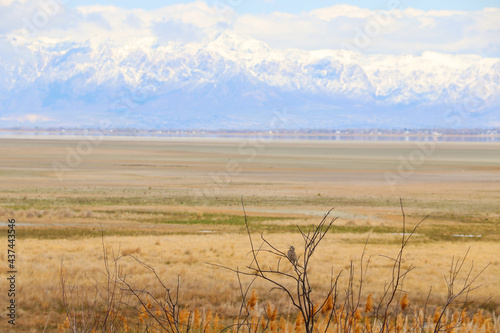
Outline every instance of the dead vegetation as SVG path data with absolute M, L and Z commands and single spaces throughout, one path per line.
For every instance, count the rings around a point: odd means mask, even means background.
M 453 258 L 449 272 L 446 277 L 447 295 L 441 305 L 432 305 L 428 302 L 433 289 L 430 285 L 425 303 L 413 302 L 412 291 L 406 287 L 405 280 L 415 267 L 406 263 L 406 253 L 409 242 L 424 220 L 407 229 L 406 217 L 401 204 L 402 228 L 399 250 L 392 256 L 384 256 L 391 264 L 390 275 L 377 278 L 385 280 L 383 292 L 378 296 L 366 289 L 364 281 L 370 276 L 371 257 L 366 255 L 367 241 L 361 253 L 358 268 L 351 260 L 346 270 L 333 267 L 326 288 L 317 288 L 313 282 L 314 268 L 310 267 L 313 257 L 321 256 L 321 244 L 336 219 L 327 214 L 318 225 L 308 231 L 297 227 L 303 243 L 298 249 L 296 258 L 270 241 L 261 233 L 260 242 L 255 241 L 245 214 L 245 222 L 250 249 L 249 262 L 244 268 L 232 267 L 225 264 L 209 264 L 233 273 L 238 282 L 240 300 L 236 316 L 225 316 L 213 311 L 209 302 L 193 308 L 182 302 L 180 275 L 174 285 L 166 284 L 160 273 L 133 254 L 141 253 L 136 249 L 122 250 L 120 256 L 114 254 L 110 257 L 103 238 L 104 280 L 93 280 L 91 288 L 82 289 L 67 282 L 67 273 L 61 268 L 61 284 L 66 320 L 57 326 L 60 332 L 164 332 L 175 333 L 232 331 L 237 332 L 359 332 L 495 332 L 500 328 L 496 315 L 481 308 L 481 304 L 471 300 L 470 294 L 480 287 L 479 278 L 487 267 L 475 268 L 473 263 L 467 261 L 468 250 L 461 258 Z M 130 279 L 122 264 L 128 258 L 149 274 L 150 278 L 148 285 L 138 285 L 136 281 Z M 258 296 L 253 285 L 259 281 L 269 285 L 269 295 L 274 294 L 287 300 L 279 305 L 273 303 L 267 295 Z

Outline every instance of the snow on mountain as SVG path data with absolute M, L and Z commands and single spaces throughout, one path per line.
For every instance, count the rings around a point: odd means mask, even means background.
M 227 33 L 221 33 L 211 40 L 195 44 L 156 44 L 154 40 L 144 40 L 138 43 L 120 44 L 105 43 L 99 44 L 44 41 L 3 41 L 3 45 L 10 43 L 11 51 L 0 51 L 0 118 L 2 127 L 26 125 L 26 119 L 44 120 L 30 124 L 40 126 L 97 126 L 105 121 L 112 126 L 162 128 L 269 128 L 277 111 L 289 114 L 283 128 L 368 127 L 486 127 L 500 124 L 500 59 L 469 55 L 452 55 L 425 51 L 420 55 L 368 55 L 346 50 L 327 50 L 307 51 L 295 49 L 280 50 L 271 48 L 263 42 Z M 38 114 L 44 117 L 25 117 Z

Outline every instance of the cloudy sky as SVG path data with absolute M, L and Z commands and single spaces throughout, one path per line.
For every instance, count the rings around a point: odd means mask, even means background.
M 277 11 L 292 13 L 306 12 L 318 8 L 347 3 L 345 1 L 321 0 L 298 1 L 282 0 L 221 0 L 220 2 L 212 1 L 213 4 L 221 4 L 225 3 L 231 5 L 239 13 L 269 13 Z M 409 1 L 402 1 L 396 2 L 402 9 L 410 7 L 423 10 L 477 10 L 486 7 L 498 7 L 498 0 L 459 1 L 454 1 L 446 0 L 438 2 L 434 0 L 415 0 Z M 118 2 L 122 7 L 130 9 L 136 8 L 151 9 L 155 9 L 174 4 L 192 2 L 190 1 L 166 0 L 161 0 L 141 2 L 139 5 L 137 1 L 127 0 L 119 2 L 115 1 L 73 0 L 70 5 L 75 6 L 100 4 L 107 5 L 116 5 Z M 349 3 L 357 6 L 374 10 L 380 10 L 387 9 L 390 1 L 384 0 L 349 1 Z
M 411 1 L 399 0 L 377 1 L 352 1 L 347 4 L 336 1 L 245 0 L 181 1 L 156 1 L 66 0 L 0 0 L 0 33 L 4 38 L 25 37 L 49 43 L 63 40 L 101 42 L 110 40 L 116 43 L 136 41 L 166 42 L 173 41 L 184 43 L 199 42 L 210 38 L 222 31 L 230 31 L 266 42 L 270 47 L 282 49 L 293 48 L 308 50 L 325 49 L 350 49 L 365 53 L 400 54 L 419 54 L 424 51 L 432 51 L 456 54 L 476 54 L 485 57 L 500 57 L 500 8 L 498 0 L 460 1 Z

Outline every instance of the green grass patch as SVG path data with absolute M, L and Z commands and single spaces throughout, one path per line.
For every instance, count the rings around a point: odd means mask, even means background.
M 71 239 L 94 238 L 101 237 L 104 233 L 104 236 L 133 236 L 156 235 L 168 234 L 165 232 L 159 232 L 156 230 L 130 230 L 108 229 L 101 231 L 100 229 L 82 228 L 18 228 L 16 235 L 18 239 Z

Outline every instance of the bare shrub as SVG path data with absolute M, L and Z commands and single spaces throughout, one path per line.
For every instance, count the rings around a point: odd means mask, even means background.
M 367 298 L 363 287 L 369 270 L 371 257 L 366 257 L 367 239 L 361 254 L 359 268 L 351 261 L 345 270 L 332 271 L 326 292 L 317 291 L 311 282 L 314 272 L 311 258 L 321 252 L 320 245 L 337 218 L 330 218 L 331 209 L 318 224 L 306 230 L 296 227 L 302 239 L 300 248 L 279 249 L 261 233 L 259 243 L 253 238 L 243 204 L 243 209 L 250 250 L 250 262 L 242 269 L 209 263 L 235 273 L 238 283 L 241 300 L 236 318 L 224 319 L 209 309 L 189 311 L 183 305 L 180 298 L 180 276 L 173 287 L 167 286 L 154 268 L 133 255 L 141 252 L 140 247 L 123 249 L 120 256 L 110 255 L 102 237 L 104 275 L 100 278 L 88 277 L 90 286 L 86 288 L 69 283 L 68 274 L 61 265 L 62 298 L 67 320 L 59 326 L 61 332 L 128 332 L 133 326 L 133 332 L 166 332 L 171 333 L 239 331 L 247 333 L 269 332 L 378 332 L 459 332 L 463 331 L 490 332 L 499 327 L 498 318 L 485 314 L 469 301 L 469 294 L 480 286 L 475 283 L 486 267 L 475 273 L 473 264 L 467 269 L 466 259 L 468 252 L 461 258 L 453 258 L 449 272 L 445 279 L 448 291 L 447 298 L 442 306 L 430 310 L 427 303 L 420 305 L 412 304 L 410 291 L 404 288 L 405 277 L 414 269 L 412 265 L 403 265 L 408 243 L 425 218 L 407 231 L 405 212 L 401 201 L 402 233 L 399 251 L 392 257 L 385 257 L 392 265 L 381 296 L 373 297 L 371 292 Z M 283 316 L 283 310 L 257 296 L 253 285 L 258 279 L 271 285 L 271 292 L 278 291 L 287 299 L 296 311 Z M 130 260 L 150 273 L 151 278 L 147 286 L 139 285 L 122 270 L 120 262 L 124 260 Z M 345 286 L 339 277 L 346 274 Z
M 133 304 L 133 300 L 124 292 L 120 285 L 119 280 L 120 269 L 115 259 L 109 259 L 108 251 L 103 241 L 103 249 L 104 277 L 88 277 L 89 286 L 74 285 L 70 280 L 70 275 L 65 269 L 63 263 L 61 263 L 60 281 L 61 285 L 63 307 L 66 313 L 66 318 L 65 322 L 59 325 L 59 332 L 71 332 L 75 333 L 88 332 L 127 332 L 130 326 L 129 319 L 129 313 L 123 304 Z

